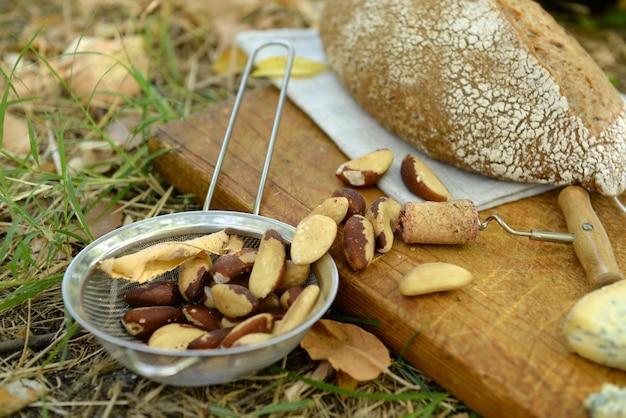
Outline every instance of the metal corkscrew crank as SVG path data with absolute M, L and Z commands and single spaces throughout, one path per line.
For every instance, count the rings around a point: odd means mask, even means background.
M 579 186 L 568 186 L 562 190 L 558 197 L 558 204 L 565 217 L 569 232 L 556 232 L 536 230 L 526 231 L 518 231 L 510 227 L 496 214 L 488 216 L 479 226 L 479 230 L 484 230 L 491 221 L 495 221 L 508 233 L 519 236 L 525 236 L 533 240 L 573 244 L 576 255 L 588 278 L 590 286 L 594 289 L 625 279 L 616 261 L 609 238 L 603 226 L 592 207 L 588 192 Z
M 561 243 L 575 243 L 575 234 L 564 232 L 545 231 L 532 229 L 529 231 L 519 231 L 512 228 L 502 220 L 500 216 L 496 214 L 493 214 L 484 219 L 480 225 L 478 230 L 484 230 L 492 220 L 493 221 L 497 222 L 504 230 L 513 235 L 524 236 L 532 240 Z

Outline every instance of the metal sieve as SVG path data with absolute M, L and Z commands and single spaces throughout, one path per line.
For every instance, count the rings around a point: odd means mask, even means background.
M 154 381 L 176 386 L 199 386 L 229 382 L 255 373 L 284 357 L 298 345 L 311 326 L 331 307 L 338 289 L 338 272 L 332 257 L 327 254 L 312 265 L 308 283 L 317 283 L 321 290 L 320 298 L 309 317 L 299 326 L 289 332 L 256 345 L 202 350 L 171 350 L 155 349 L 129 335 L 121 324 L 121 318 L 128 308 L 123 296 L 138 284 L 122 279 L 113 279 L 98 268 L 100 263 L 107 258 L 123 256 L 165 241 L 183 241 L 222 230 L 241 237 L 247 247 L 257 247 L 264 232 L 271 228 L 276 229 L 286 241 L 292 242 L 295 228 L 282 222 L 259 215 L 260 206 L 295 53 L 291 44 L 282 40 L 273 40 L 259 46 L 251 54 L 245 70 L 202 211 L 193 211 L 159 216 L 122 227 L 99 238 L 82 250 L 72 261 L 65 273 L 62 285 L 63 298 L 67 311 L 82 327 L 94 335 L 108 353 L 127 368 Z M 287 60 L 275 117 L 253 213 L 209 210 L 209 208 L 248 78 L 259 50 L 270 45 L 283 46 L 287 51 Z M 176 280 L 177 271 L 173 270 L 154 280 Z

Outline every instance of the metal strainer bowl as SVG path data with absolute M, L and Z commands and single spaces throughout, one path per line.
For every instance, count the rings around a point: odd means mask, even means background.
M 65 273 L 62 285 L 64 303 L 70 315 L 85 329 L 94 335 L 107 352 L 126 367 L 139 374 L 155 381 L 175 386 L 199 386 L 229 382 L 252 374 L 272 364 L 288 354 L 298 345 L 311 326 L 328 311 L 335 298 L 338 287 L 338 271 L 332 257 L 327 254 L 312 265 L 312 271 L 307 283 L 320 285 L 321 293 L 313 311 L 303 323 L 289 332 L 256 345 L 202 350 L 166 350 L 153 348 L 129 335 L 121 324 L 121 318 L 128 308 L 123 296 L 138 284 L 122 279 L 113 279 L 99 268 L 100 263 L 107 258 L 123 256 L 164 241 L 183 241 L 222 230 L 241 237 L 247 247 L 257 247 L 264 232 L 271 228 L 277 230 L 287 242 L 292 242 L 295 228 L 282 222 L 259 215 L 261 196 L 268 169 L 294 53 L 291 45 L 284 41 L 272 41 L 261 46 L 251 54 L 234 107 L 203 210 L 165 215 L 137 222 L 115 230 L 91 243 L 74 258 Z M 253 214 L 230 211 L 208 210 L 209 206 L 248 75 L 258 50 L 269 44 L 284 45 L 288 51 L 288 58 L 274 124 Z M 173 270 L 154 280 L 176 280 L 177 271 Z

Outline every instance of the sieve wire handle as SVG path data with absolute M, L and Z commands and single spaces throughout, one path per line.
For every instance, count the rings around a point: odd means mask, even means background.
M 195 356 L 184 357 L 172 364 L 164 365 L 156 365 L 147 363 L 140 359 L 135 350 L 129 349 L 125 349 L 125 356 L 128 362 L 129 367 L 143 376 L 150 378 L 161 377 L 161 378 L 174 376 L 183 370 L 199 362 L 202 358 Z
M 248 60 L 234 104 L 231 115 L 216 164 L 214 171 L 204 203 L 203 210 L 208 211 L 216 187 L 221 168 L 228 146 L 232 132 L 250 73 L 251 73 L 256 56 L 260 50 L 268 46 L 274 45 L 286 47 L 287 52 L 287 60 L 283 77 L 277 106 L 264 165 L 255 200 L 253 215 L 259 215 L 263 192 L 269 169 L 272 154 L 277 135 L 278 129 L 282 114 L 288 83 L 290 76 L 295 54 L 294 46 L 286 40 L 275 39 L 277 40 L 271 40 L 255 48 L 251 54 Z

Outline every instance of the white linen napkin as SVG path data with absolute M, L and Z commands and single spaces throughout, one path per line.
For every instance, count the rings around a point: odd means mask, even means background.
M 406 188 L 400 176 L 400 164 L 406 154 L 412 153 L 422 158 L 444 183 L 455 199 L 467 198 L 474 202 L 479 211 L 542 193 L 556 186 L 509 182 L 501 181 L 465 171 L 444 163 L 439 162 L 428 157 L 384 128 L 361 108 L 344 88 L 332 71 L 325 71 L 315 76 L 308 78 L 291 78 L 287 91 L 288 97 L 320 127 L 335 143 L 349 159 L 356 158 L 376 149 L 387 148 L 393 151 L 395 158 L 392 166 L 378 183 L 378 187 L 387 195 L 401 202 L 421 200 Z M 237 35 L 236 42 L 240 48 L 249 54 L 258 46 L 272 39 L 280 39 L 288 41 L 293 44 L 296 55 L 308 58 L 326 64 L 327 62 L 317 29 L 281 29 L 277 30 L 251 31 L 243 32 Z M 259 51 L 257 60 L 279 55 L 285 55 L 285 48 L 278 46 L 269 46 Z

